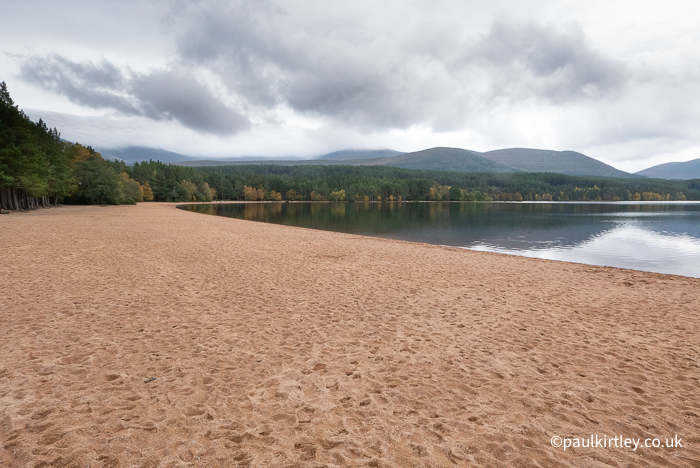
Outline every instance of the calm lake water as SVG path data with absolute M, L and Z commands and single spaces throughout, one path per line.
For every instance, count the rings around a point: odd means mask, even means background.
M 203 213 L 264 222 L 450 246 L 501 253 L 696 277 L 700 277 L 700 203 L 623 202 L 585 203 L 401 203 L 279 203 L 183 205 L 182 209 Z

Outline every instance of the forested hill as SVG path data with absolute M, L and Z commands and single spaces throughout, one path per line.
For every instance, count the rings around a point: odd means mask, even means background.
M 488 172 L 492 173 L 507 172 L 520 172 L 519 170 L 487 159 L 477 152 L 456 148 L 439 147 L 421 151 L 404 154 L 367 163 L 371 165 L 380 165 L 410 169 L 434 170 L 468 172 Z
M 574 151 L 559 151 L 517 148 L 512 148 L 479 153 L 482 157 L 503 165 L 525 172 L 551 172 L 572 175 L 588 175 L 608 177 L 641 177 L 622 171 L 595 159 Z
M 352 165 L 376 165 L 412 169 L 469 172 L 545 172 L 572 175 L 587 175 L 607 177 L 633 178 L 642 176 L 627 173 L 585 155 L 572 151 L 558 151 L 516 148 L 492 151 L 483 153 L 459 148 L 437 147 L 409 153 L 400 153 L 389 150 L 379 150 L 355 151 L 349 150 L 330 153 L 318 159 L 302 160 L 261 160 L 254 161 L 242 159 L 234 161 L 187 161 L 181 164 L 191 166 L 206 165 L 210 166 L 225 165 L 267 164 L 282 165 L 325 165 L 329 164 Z

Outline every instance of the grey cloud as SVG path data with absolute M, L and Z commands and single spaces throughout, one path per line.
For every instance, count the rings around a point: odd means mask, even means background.
M 225 105 L 204 86 L 187 76 L 177 72 L 167 71 L 157 71 L 150 74 L 137 76 L 131 81 L 130 90 L 134 97 L 138 99 L 145 115 L 153 119 L 172 118 L 180 122 L 186 127 L 219 135 L 225 135 L 249 128 L 249 121 L 239 113 Z
M 173 18 L 169 26 L 175 34 L 181 61 L 188 66 L 203 66 L 215 72 L 230 91 L 242 99 L 252 108 L 266 108 L 277 105 L 285 105 L 305 115 L 322 117 L 347 124 L 369 128 L 403 127 L 429 120 L 433 104 L 424 100 L 431 95 L 432 78 L 419 76 L 407 65 L 411 60 L 392 46 L 376 43 L 373 37 L 363 37 L 353 32 L 360 27 L 350 19 L 334 26 L 308 22 L 268 1 L 251 3 L 200 2 L 188 6 Z
M 178 6 L 179 13 L 171 15 L 170 27 L 177 32 L 177 47 L 183 60 L 194 65 L 210 67 L 219 73 L 225 86 L 245 96 L 251 103 L 259 105 L 273 105 L 279 101 L 277 90 L 284 76 L 283 69 L 295 68 L 293 51 L 286 48 L 287 41 L 284 37 L 284 32 L 274 27 L 274 18 L 285 13 L 268 1 L 261 0 L 254 2 L 241 1 L 225 2 L 203 2 L 189 3 Z
M 20 76 L 28 82 L 61 94 L 78 104 L 95 108 L 110 108 L 128 114 L 137 114 L 138 110 L 129 99 L 120 93 L 124 85 L 124 78 L 120 70 L 105 60 L 97 64 L 90 62 L 79 63 L 73 62 L 59 55 L 53 55 L 46 57 L 21 57 Z
M 46 57 L 24 57 L 21 62 L 20 71 L 22 77 L 29 82 L 63 95 L 75 103 L 93 108 L 111 109 L 121 114 L 147 117 L 154 120 L 176 120 L 186 127 L 218 135 L 229 135 L 249 128 L 250 124 L 246 117 L 226 105 L 192 75 L 166 70 L 158 70 L 143 74 L 125 74 L 116 66 L 105 60 L 97 64 L 90 62 L 77 63 L 58 55 Z
M 493 83 L 500 86 L 500 92 L 512 93 L 516 90 L 515 97 L 536 97 L 556 102 L 605 97 L 618 92 L 627 81 L 627 72 L 621 64 L 607 58 L 589 45 L 581 29 L 574 24 L 561 28 L 535 23 L 516 23 L 500 21 L 494 24 L 489 32 L 472 46 L 463 58 L 469 66 L 484 65 L 491 69 Z
M 184 65 L 205 67 L 218 75 L 226 87 L 252 109 L 282 105 L 290 107 L 299 113 L 368 129 L 405 128 L 415 124 L 426 125 L 438 131 L 458 129 L 472 116 L 488 110 L 495 100 L 508 100 L 512 106 L 529 99 L 556 103 L 606 98 L 622 89 L 626 79 L 625 69 L 589 45 L 583 32 L 575 26 L 558 27 L 532 23 L 499 21 L 483 36 L 456 34 L 454 28 L 437 35 L 435 30 L 396 34 L 389 28 L 385 30 L 368 29 L 360 16 L 337 20 L 324 13 L 315 16 L 284 2 L 285 10 L 271 0 L 260 2 L 224 2 L 213 0 L 188 4 L 172 15 L 168 27 L 175 38 L 180 59 Z

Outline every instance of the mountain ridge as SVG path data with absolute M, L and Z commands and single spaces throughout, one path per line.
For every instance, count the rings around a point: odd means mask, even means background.
M 645 174 L 632 174 L 625 172 L 578 152 L 519 148 L 512 148 L 483 152 L 474 151 L 460 148 L 438 147 L 407 153 L 389 149 L 365 150 L 346 149 L 324 154 L 313 159 L 248 157 L 242 157 L 226 159 L 206 159 L 145 147 L 129 147 L 120 149 L 99 151 L 107 158 L 122 160 L 130 164 L 151 159 L 173 164 L 189 166 L 197 166 L 261 164 L 282 165 L 382 165 L 399 168 L 467 172 L 548 172 L 575 175 L 630 178 L 635 177 L 645 177 Z
M 700 179 L 700 158 L 684 162 L 671 162 L 658 165 L 636 172 L 636 174 L 652 178 L 656 178 L 672 180 L 681 180 Z
M 400 155 L 405 153 L 389 149 L 373 150 L 366 150 L 346 149 L 325 154 L 315 159 L 320 160 L 345 160 L 368 159 L 372 159 L 384 157 L 391 157 Z
M 619 170 L 609 165 L 578 152 L 568 150 L 564 151 L 546 150 L 523 148 L 509 148 L 481 153 L 482 156 L 493 161 L 518 169 L 524 172 L 551 172 L 577 176 L 582 175 L 587 175 L 613 177 L 639 177 L 627 172 Z M 546 166 L 546 171 L 540 170 Z

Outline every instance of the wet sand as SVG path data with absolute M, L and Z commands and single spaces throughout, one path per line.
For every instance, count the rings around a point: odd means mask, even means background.
M 117 207 L 66 207 L 0 216 L 0 466 L 163 466 L 329 466 L 444 467 L 463 466 L 700 467 L 700 280 L 494 254 L 221 218 L 182 211 L 164 203 Z M 682 438 L 682 448 L 554 448 L 549 441 L 554 436 L 585 438 L 593 434 L 637 438 Z

